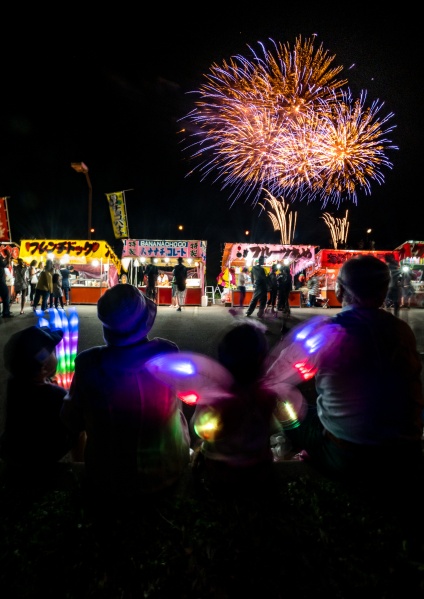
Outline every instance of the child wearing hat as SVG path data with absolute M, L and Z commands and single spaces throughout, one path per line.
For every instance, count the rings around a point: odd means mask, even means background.
M 10 374 L 7 382 L 6 401 L 6 415 L 5 428 L 0 440 L 0 455 L 6 467 L 6 471 L 13 475 L 29 475 L 38 476 L 43 472 L 51 472 L 53 467 L 73 449 L 77 450 L 80 435 L 70 431 L 61 420 L 60 413 L 66 390 L 51 381 L 57 369 L 56 347 L 63 338 L 63 330 L 52 331 L 49 327 L 30 326 L 12 335 L 6 344 L 4 350 L 4 364 Z

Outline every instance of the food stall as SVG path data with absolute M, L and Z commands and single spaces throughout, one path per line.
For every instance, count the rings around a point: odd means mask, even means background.
M 409 305 L 412 307 L 424 308 L 424 282 L 423 278 L 424 268 L 424 241 L 406 241 L 400 246 L 396 248 L 400 256 L 400 263 L 403 269 L 404 268 L 410 269 L 412 276 L 411 284 L 414 290 L 414 293 L 410 299 Z
M 38 240 L 30 239 L 21 241 L 19 256 L 29 263 L 33 259 L 45 263 L 47 259 L 52 259 L 54 263 L 73 265 L 76 273 L 70 277 L 71 284 L 71 291 L 70 298 L 72 304 L 95 304 L 108 288 L 118 283 L 118 277 L 121 267 L 121 262 L 107 242 L 94 240 Z
M 305 269 L 314 262 L 316 246 L 308 245 L 255 244 L 253 243 L 225 243 L 222 259 L 222 272 L 233 267 L 235 270 L 235 281 L 229 290 L 229 302 L 233 306 L 239 306 L 240 298 L 240 294 L 237 289 L 238 285 L 238 277 L 243 267 L 251 268 L 262 255 L 265 259 L 264 266 L 268 272 L 273 264 L 288 265 L 293 277 L 298 273 Z M 301 307 L 302 303 L 301 292 L 297 290 L 290 291 L 289 302 L 290 307 Z M 253 286 L 249 285 L 246 290 L 246 296 L 243 305 L 248 306 L 251 300 L 253 293 Z
M 186 294 L 185 305 L 201 306 L 205 292 L 206 254 L 207 241 L 189 240 L 148 240 L 124 239 L 123 243 L 122 258 L 122 267 L 125 271 L 130 283 L 137 286 L 145 293 L 145 285 L 139 274 L 141 267 L 153 260 L 160 272 L 167 274 L 169 281 L 167 285 L 156 286 L 156 300 L 158 305 L 171 305 L 172 289 L 171 284 L 173 267 L 178 263 L 178 258 L 182 257 L 188 272 L 188 276 L 186 284 Z
M 324 300 L 327 308 L 342 307 L 335 294 L 335 283 L 341 266 L 349 259 L 361 255 L 371 255 L 385 262 L 385 254 L 392 254 L 398 262 L 399 260 L 399 251 L 395 250 L 370 251 L 356 250 L 347 250 L 323 249 L 316 253 L 314 261 L 306 269 L 306 278 L 309 279 L 314 275 L 318 276 L 320 283 L 320 289 L 321 293 L 319 299 Z

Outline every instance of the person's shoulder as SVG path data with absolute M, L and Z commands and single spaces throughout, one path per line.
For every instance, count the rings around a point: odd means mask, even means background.
M 153 344 L 150 346 L 153 347 L 153 345 L 163 351 L 167 353 L 174 352 L 178 352 L 179 348 L 177 344 L 170 340 L 163 338 L 159 337 L 155 337 L 149 341 L 149 344 Z

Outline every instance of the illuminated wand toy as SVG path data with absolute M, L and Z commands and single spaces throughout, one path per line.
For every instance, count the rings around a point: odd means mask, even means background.
M 37 327 L 48 327 L 52 330 L 63 330 L 63 337 L 60 343 L 56 346 L 57 366 L 57 371 L 55 377 L 55 382 L 60 386 L 69 390 L 72 381 L 75 365 L 75 359 L 77 352 L 78 340 L 79 318 L 75 308 L 68 308 L 68 315 L 64 309 L 49 308 L 47 317 L 45 312 L 37 309 L 35 312 L 38 318 Z

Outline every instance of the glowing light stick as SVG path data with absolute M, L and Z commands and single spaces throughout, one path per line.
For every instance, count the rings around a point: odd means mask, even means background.
M 66 389 L 69 389 L 73 377 L 76 353 L 77 353 L 79 319 L 75 308 L 69 308 L 69 315 L 62 309 L 51 308 L 45 312 L 36 309 L 36 314 L 38 318 L 37 326 L 42 327 L 49 327 L 52 331 L 63 330 L 63 337 L 59 344 L 56 346 L 57 366 L 56 378 L 57 384 Z

